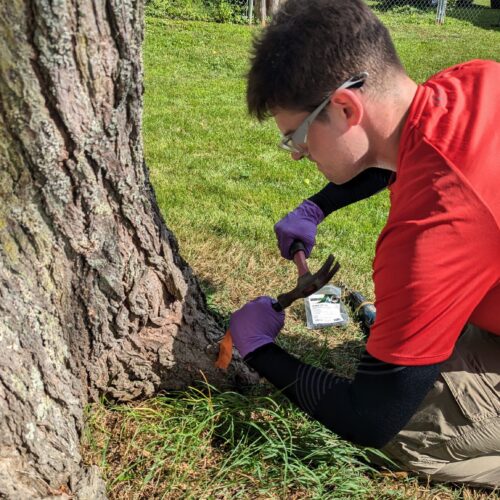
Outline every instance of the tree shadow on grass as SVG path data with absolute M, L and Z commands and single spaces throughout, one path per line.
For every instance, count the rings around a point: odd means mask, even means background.
M 204 279 L 198 278 L 198 281 L 203 292 L 205 299 L 207 308 L 211 315 L 219 326 L 225 331 L 228 328 L 230 312 L 222 310 L 214 304 L 213 299 L 214 296 L 219 289 L 219 288 L 215 283 L 208 279 Z
M 465 7 L 461 7 L 457 5 L 452 7 L 446 12 L 446 16 L 463 21 L 467 21 L 473 24 L 474 26 L 490 30 L 500 31 L 500 8 L 493 9 L 489 7 L 478 5 L 473 5 L 469 8 Z

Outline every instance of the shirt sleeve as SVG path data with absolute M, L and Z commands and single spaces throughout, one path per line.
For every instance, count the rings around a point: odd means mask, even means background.
M 301 409 L 343 438 L 360 445 L 381 448 L 403 428 L 418 408 L 439 374 L 441 365 L 417 366 L 406 367 L 393 365 L 379 361 L 365 352 L 362 356 L 354 380 L 338 376 L 328 371 L 303 363 L 273 343 L 269 343 L 257 349 L 245 357 L 247 363 L 280 390 Z
M 367 343 L 368 353 L 385 362 L 408 365 L 423 365 L 445 361 L 451 354 L 459 334 L 482 299 L 498 280 L 500 246 L 496 222 L 487 208 L 463 175 L 422 138 L 414 152 L 408 155 L 391 189 L 391 207 L 388 221 L 378 240 L 373 271 L 377 316 Z
M 330 182 L 320 191 L 308 199 L 320 207 L 326 217 L 332 212 L 351 204 L 369 197 L 379 192 L 387 187 L 390 181 L 393 176 L 393 172 L 380 168 L 371 168 L 364 171 L 346 183 L 339 185 Z

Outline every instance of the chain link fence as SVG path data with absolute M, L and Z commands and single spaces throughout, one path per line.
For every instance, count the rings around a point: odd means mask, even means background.
M 500 9 L 500 0 L 365 0 L 377 12 L 405 16 L 422 16 L 434 21 L 438 24 L 445 24 L 447 19 L 456 19 L 470 22 L 479 25 L 490 26 L 495 13 L 491 9 Z M 266 17 L 271 16 L 273 11 L 285 0 L 224 0 L 238 5 L 242 12 L 244 12 L 250 23 L 265 22 Z M 498 10 L 498 18 L 500 22 L 500 10 Z M 264 6 L 264 12 L 261 11 Z
M 405 15 L 416 15 L 420 14 L 428 16 L 432 16 L 437 24 L 444 24 L 447 18 L 453 18 L 480 24 L 482 20 L 486 17 L 485 14 L 490 13 L 491 9 L 500 9 L 500 0 L 367 0 L 367 3 L 376 11 Z
M 500 0 L 366 0 L 369 6 L 384 16 L 396 17 L 396 22 L 400 19 L 405 22 L 414 19 L 445 24 L 450 19 L 457 19 L 470 22 L 485 27 L 500 27 Z M 257 24 L 265 24 L 284 0 L 146 0 L 146 11 L 148 15 L 178 19 Z

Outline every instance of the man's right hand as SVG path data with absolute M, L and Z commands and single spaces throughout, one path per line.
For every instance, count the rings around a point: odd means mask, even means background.
M 304 200 L 300 205 L 275 224 L 274 228 L 278 242 L 278 246 L 283 257 L 290 260 L 294 257 L 290 253 L 291 244 L 296 240 L 300 240 L 304 245 L 306 258 L 308 258 L 314 246 L 317 229 L 318 224 L 324 219 L 324 215 L 322 211 L 316 204 L 309 200 Z

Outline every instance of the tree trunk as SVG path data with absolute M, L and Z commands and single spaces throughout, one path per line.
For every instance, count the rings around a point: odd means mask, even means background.
M 203 377 L 219 386 L 256 381 L 240 360 L 233 363 L 227 375 L 213 368 L 217 341 L 224 333 L 208 313 L 200 288 L 188 265 L 179 257 L 177 243 L 161 218 L 144 161 L 141 134 L 143 9 L 142 0 L 13 0 L 0 3 L 0 429 L 0 497 L 26 499 L 58 495 L 89 499 L 104 498 L 105 490 L 97 469 L 83 467 L 79 450 L 84 404 L 102 394 L 123 401 L 150 396 L 160 389 L 181 389 Z
M 262 27 L 263 26 L 265 26 L 267 22 L 267 0 L 259 0 L 259 15 Z
M 281 0 L 269 0 L 269 8 L 267 9 L 271 16 L 273 16 L 277 11 L 279 9 L 280 3 Z
M 272 17 L 276 13 L 280 6 L 282 0 L 257 0 L 256 5 L 257 16 L 261 23 L 261 25 L 265 26 L 267 22 L 268 17 Z

